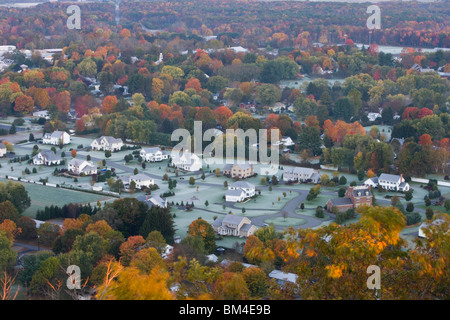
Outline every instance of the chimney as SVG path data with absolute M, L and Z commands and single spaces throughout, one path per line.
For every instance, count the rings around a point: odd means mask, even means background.
M 148 202 L 148 195 L 146 195 L 146 202 Z

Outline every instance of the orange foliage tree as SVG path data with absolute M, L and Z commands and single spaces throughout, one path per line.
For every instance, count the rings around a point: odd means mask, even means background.
M 104 98 L 102 102 L 102 112 L 108 114 L 113 113 L 118 102 L 116 96 L 109 95 Z
M 34 100 L 30 97 L 26 95 L 20 95 L 15 99 L 14 110 L 15 111 L 22 114 L 28 114 L 33 112 L 34 110 Z

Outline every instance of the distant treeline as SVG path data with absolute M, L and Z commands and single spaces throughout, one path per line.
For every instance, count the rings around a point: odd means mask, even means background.
M 76 219 L 82 214 L 86 214 L 90 216 L 94 215 L 98 210 L 97 206 L 92 207 L 90 204 L 84 205 L 70 203 L 60 207 L 52 205 L 51 206 L 47 206 L 42 210 L 38 210 L 36 214 L 36 219 L 44 221 L 51 219 L 60 218 L 72 218 Z

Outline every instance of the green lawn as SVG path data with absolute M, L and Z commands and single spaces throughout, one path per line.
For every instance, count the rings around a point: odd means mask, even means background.
M 292 226 L 298 226 L 302 225 L 306 223 L 306 220 L 300 218 L 286 217 L 287 218 L 279 217 L 275 217 L 273 218 L 269 218 L 263 221 L 268 224 L 273 223 L 277 226 L 289 227 Z
M 25 210 L 23 214 L 30 217 L 35 217 L 36 212 L 43 209 L 47 206 L 55 205 L 60 206 L 71 203 L 96 203 L 98 199 L 102 202 L 110 199 L 110 197 L 89 193 L 65 189 L 49 187 L 35 184 L 23 183 L 31 199 L 31 206 Z

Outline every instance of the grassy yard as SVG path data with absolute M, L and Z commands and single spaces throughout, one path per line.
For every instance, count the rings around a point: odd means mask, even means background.
M 298 226 L 302 225 L 306 223 L 306 220 L 300 218 L 288 217 L 284 218 L 282 217 L 276 217 L 272 218 L 269 218 L 263 221 L 268 224 L 273 223 L 277 226 L 289 227 L 292 226 Z
M 31 217 L 35 217 L 36 212 L 45 208 L 45 206 L 49 206 L 53 205 L 62 206 L 69 203 L 96 203 L 98 199 L 102 202 L 110 199 L 110 197 L 94 194 L 71 190 L 59 188 L 48 187 L 40 185 L 25 183 L 23 183 L 31 199 L 31 206 L 25 210 L 24 215 Z

